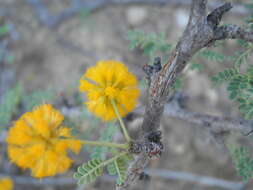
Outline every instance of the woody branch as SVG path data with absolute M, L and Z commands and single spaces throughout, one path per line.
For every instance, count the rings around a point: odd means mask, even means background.
M 231 3 L 227 3 L 217 8 L 207 15 L 206 10 L 207 0 L 192 0 L 191 10 L 188 24 L 176 47 L 167 62 L 159 72 L 154 73 L 150 78 L 150 82 L 148 102 L 145 109 L 144 118 L 141 128 L 143 142 L 148 141 L 145 138 L 150 132 L 159 130 L 160 120 L 163 113 L 165 105 L 171 93 L 170 88 L 175 81 L 176 77 L 179 76 L 189 60 L 200 50 L 205 47 L 212 45 L 217 40 L 222 40 L 231 38 L 233 39 L 237 38 L 246 40 L 252 42 L 253 37 L 252 33 L 236 26 L 232 27 L 219 27 L 220 21 L 224 13 L 228 12 L 232 7 Z M 144 152 L 140 152 L 132 163 L 128 169 L 128 173 L 127 178 L 123 187 L 117 187 L 117 189 L 124 189 L 129 185 L 134 183 L 148 163 L 149 159 L 148 155 Z

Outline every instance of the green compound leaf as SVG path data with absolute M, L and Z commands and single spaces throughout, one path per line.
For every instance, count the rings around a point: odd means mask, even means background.
M 25 95 L 23 98 L 23 102 L 26 110 L 32 110 L 34 107 L 46 102 L 47 103 L 53 102 L 53 101 L 55 97 L 55 92 L 52 90 L 48 89 L 46 90 L 39 90 L 35 91 L 28 95 Z
M 212 82 L 213 80 L 214 84 L 221 84 L 223 82 L 231 80 L 233 78 L 237 75 L 238 75 L 238 71 L 237 70 L 233 68 L 228 68 L 230 69 L 225 69 L 224 71 L 220 72 L 216 75 L 212 77 Z
M 226 60 L 227 58 L 226 56 L 217 52 L 209 50 L 204 50 L 202 51 L 198 54 L 199 56 L 211 61 L 218 62 L 222 62 Z
M 202 71 L 204 67 L 203 64 L 195 63 L 197 62 L 190 62 L 190 69 L 193 70 Z
M 118 130 L 118 127 L 114 125 L 116 124 L 114 123 L 108 123 L 105 129 L 103 130 L 99 139 L 99 141 L 103 141 L 110 142 L 112 141 L 113 137 Z M 90 157 L 93 159 L 96 158 L 100 158 L 105 159 L 107 151 L 108 152 L 109 152 L 109 148 L 107 147 L 95 147 L 92 149 L 92 153 Z
M 125 169 L 126 172 L 126 165 L 130 159 L 130 156 L 126 155 L 129 153 L 125 152 L 120 152 L 122 153 L 116 153 L 116 155 L 108 160 L 94 159 L 91 160 L 86 163 L 82 164 L 77 170 L 73 177 L 77 180 L 79 185 L 83 184 L 87 184 L 92 182 L 96 180 L 95 179 L 103 174 L 103 168 L 113 163 L 117 163 L 116 170 L 117 171 L 116 173 L 120 176 L 118 181 L 120 185 L 121 183 L 122 185 L 125 174 L 123 170 Z M 110 169 L 113 174 L 112 170 L 114 169 Z
M 79 185 L 83 184 L 87 184 L 92 182 L 96 180 L 96 178 L 102 175 L 103 173 L 104 162 L 100 159 L 95 159 L 88 161 L 88 163 L 83 164 L 79 167 L 78 168 L 76 174 L 75 172 L 73 178 L 79 181 L 77 182 Z
M 16 112 L 18 104 L 20 103 L 23 92 L 22 86 L 18 85 L 10 89 L 3 95 L 2 100 L 0 103 L 0 127 L 5 126 L 7 126 L 10 122 L 14 113 Z M 2 129 L 1 127 L 0 130 Z
M 166 57 L 171 50 L 172 46 L 172 45 L 166 42 L 166 37 L 164 33 L 157 34 L 153 33 L 145 33 L 144 31 L 140 30 L 130 30 L 128 33 L 128 38 L 130 42 L 129 47 L 130 50 L 132 50 L 136 48 L 141 48 L 139 49 L 143 50 L 143 54 L 149 57 L 150 60 L 148 61 L 153 62 L 154 57 L 158 55 L 158 53 L 162 54 L 162 56 Z
M 9 26 L 7 24 L 3 24 L 5 25 L 0 26 L 0 37 L 7 34 L 9 31 Z
M 240 52 L 236 52 L 235 56 L 234 57 L 234 67 L 238 69 L 240 69 L 241 65 L 247 63 L 248 58 L 253 49 L 253 45 L 251 44 L 250 46 L 248 42 L 245 46 L 246 49 L 244 51 Z
M 247 70 L 247 74 L 251 76 L 252 76 L 253 79 L 253 65 L 250 65 Z
M 220 84 L 224 82 L 228 83 L 227 84 L 227 90 L 230 99 L 238 103 L 239 105 L 239 110 L 243 115 L 245 119 L 252 119 L 253 117 L 253 66 L 249 65 L 246 69 L 245 73 L 236 68 L 226 69 L 224 71 L 220 72 L 212 78 L 213 82 L 216 84 Z
M 250 156 L 250 153 L 248 148 L 246 147 L 241 147 L 237 148 L 233 147 L 232 149 L 231 147 L 229 148 L 232 156 L 233 162 L 237 171 L 237 174 L 242 177 L 244 178 L 242 179 L 246 181 L 248 180 L 252 178 L 253 178 L 253 160 Z
M 126 180 L 128 164 L 131 159 L 131 157 L 127 155 L 123 155 L 125 156 L 120 157 L 113 162 L 107 165 L 107 169 L 109 174 L 112 175 L 116 175 L 118 176 L 117 180 L 117 184 L 119 185 L 123 185 L 125 180 Z

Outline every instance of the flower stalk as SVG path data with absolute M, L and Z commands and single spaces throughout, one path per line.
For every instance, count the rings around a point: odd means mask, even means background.
M 91 141 L 81 140 L 81 143 L 85 145 L 97 146 L 101 146 L 114 148 L 127 149 L 128 149 L 128 144 L 120 144 L 107 142 L 99 141 Z
M 123 133 L 128 143 L 129 142 L 131 141 L 131 139 L 128 133 L 124 123 L 120 115 L 119 111 L 117 107 L 114 99 L 111 99 L 111 103 L 113 107 L 115 113 L 119 121 L 121 127 L 123 131 Z

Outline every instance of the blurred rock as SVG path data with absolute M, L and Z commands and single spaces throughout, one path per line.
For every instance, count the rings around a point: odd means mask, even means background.
M 209 78 L 207 76 L 196 71 L 189 71 L 186 73 L 188 80 L 187 81 L 187 85 L 189 93 L 194 97 L 202 97 L 200 96 L 207 98 L 209 103 L 214 105 L 216 104 L 218 100 L 218 96 L 216 91 L 212 88 L 212 85 Z
M 177 25 L 181 28 L 185 28 L 188 22 L 189 14 L 189 13 L 185 10 L 180 9 L 176 11 L 175 14 L 175 18 Z
M 127 9 L 126 14 L 127 21 L 130 25 L 135 26 L 142 24 L 147 17 L 148 16 L 147 9 L 143 7 L 129 7 L 131 8 Z

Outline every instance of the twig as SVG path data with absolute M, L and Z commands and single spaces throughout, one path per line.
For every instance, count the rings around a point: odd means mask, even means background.
M 182 104 L 184 97 L 182 97 L 182 93 L 176 93 L 166 105 L 165 104 L 164 111 L 164 115 L 167 117 L 172 117 L 174 118 L 183 120 L 193 124 L 196 125 L 206 128 L 216 133 L 234 131 L 238 131 L 244 134 L 249 134 L 253 129 L 253 121 L 245 120 L 241 118 L 235 118 L 218 116 L 214 116 L 187 110 L 183 104 L 182 106 Z M 144 107 L 143 109 L 142 107 L 135 110 L 134 113 L 142 115 L 144 114 Z
M 30 4 L 34 9 L 41 23 L 45 25 L 50 28 L 55 28 L 61 24 L 65 20 L 70 18 L 75 15 L 80 11 L 83 9 L 87 10 L 91 12 L 103 7 L 104 6 L 109 5 L 120 4 L 120 5 L 137 3 L 150 4 L 165 5 L 163 4 L 179 5 L 183 5 L 187 6 L 191 4 L 191 0 L 96 0 L 88 1 L 76 0 L 72 0 L 72 3 L 70 7 L 57 14 L 51 14 L 41 0 L 26 0 L 28 4 Z M 238 4 L 234 10 L 234 12 L 241 14 L 247 14 L 249 11 L 244 7 Z M 222 2 L 210 2 L 208 7 L 212 8 L 217 7 Z
M 146 173 L 152 177 L 158 177 L 164 179 L 176 180 L 180 180 L 207 186 L 218 187 L 227 189 L 232 190 L 242 190 L 246 185 L 246 183 L 240 182 L 229 181 L 221 179 L 205 176 L 200 176 L 192 173 L 175 171 L 163 169 L 146 169 L 145 172 Z M 41 180 L 30 177 L 18 176 L 10 176 L 14 181 L 16 185 L 20 185 L 43 186 L 47 185 L 54 186 L 58 186 L 75 185 L 76 181 L 72 178 L 71 177 L 49 178 L 43 179 Z M 115 177 L 107 175 L 105 175 L 99 178 L 104 181 L 111 181 L 111 182 L 115 180 Z M 83 190 L 85 186 L 81 186 L 76 189 L 79 190 Z M 5 174 L 0 174 L 0 178 L 6 176 Z
M 221 179 L 213 178 L 214 177 L 201 176 L 186 172 L 173 171 L 169 170 L 161 169 L 149 169 L 148 168 L 147 173 L 154 177 L 159 177 L 167 179 L 179 180 L 186 181 L 203 185 L 208 186 L 218 187 L 227 189 L 232 190 L 242 190 L 245 188 L 246 184 L 247 183 L 239 182 L 234 182 Z
M 216 29 L 214 35 L 214 40 L 218 40 L 233 39 L 241 39 L 245 40 L 249 42 L 253 42 L 253 31 L 251 31 L 247 30 L 235 25 L 229 25 L 227 26 L 221 26 Z
M 51 178 L 41 179 L 43 180 L 32 178 L 33 177 L 16 176 L 9 176 L 14 182 L 15 184 L 22 185 L 42 186 L 48 185 L 59 186 L 72 185 L 76 184 L 76 182 L 73 178 L 69 177 Z M 7 176 L 8 175 L 2 174 L 0 174 L 0 178 Z
M 222 17 L 224 13 L 228 12 L 232 7 L 231 3 L 225 3 L 225 4 L 219 7 L 213 11 L 207 16 L 207 20 L 209 23 L 210 24 L 215 28 L 217 27 L 220 22 Z
M 225 117 L 213 116 L 205 114 L 195 112 L 186 110 L 187 109 L 180 108 L 176 110 L 173 110 L 173 105 L 169 104 L 165 106 L 165 113 L 163 114 L 173 117 L 184 120 L 193 124 L 194 124 L 207 128 L 216 133 L 234 131 L 239 131 L 246 135 L 250 133 L 253 129 L 253 122 L 251 121 L 244 120 L 240 118 L 236 119 L 235 118 Z

